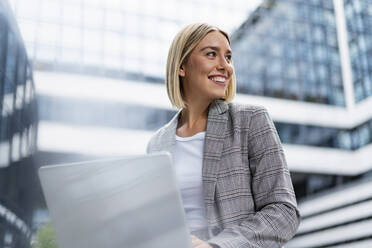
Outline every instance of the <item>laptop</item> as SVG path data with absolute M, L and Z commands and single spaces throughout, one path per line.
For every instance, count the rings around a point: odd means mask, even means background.
M 167 152 L 147 155 L 134 156 L 42 167 L 38 170 L 43 191 L 55 231 L 58 244 L 60 248 L 163 248 L 170 247 L 191 248 L 191 241 L 188 229 L 186 225 L 184 212 L 180 195 L 176 182 L 170 156 Z

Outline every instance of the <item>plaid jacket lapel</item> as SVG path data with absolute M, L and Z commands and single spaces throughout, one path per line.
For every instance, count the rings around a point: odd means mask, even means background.
M 218 171 L 223 148 L 224 135 L 227 124 L 228 117 L 227 114 L 228 105 L 222 100 L 215 100 L 211 105 L 209 109 L 206 133 L 204 147 L 203 166 L 202 170 L 203 180 L 204 200 L 206 205 L 207 211 L 207 216 L 214 213 L 210 212 L 213 208 L 215 191 L 217 176 Z

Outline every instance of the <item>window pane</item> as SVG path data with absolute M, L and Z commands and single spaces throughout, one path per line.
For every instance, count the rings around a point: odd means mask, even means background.
M 36 1 L 22 1 L 22 3 L 21 4 L 17 4 L 17 16 L 19 17 L 33 19 L 38 19 L 40 15 L 40 1 L 38 0 L 34 0 Z
M 85 51 L 84 55 L 84 59 L 83 63 L 86 65 L 90 65 L 97 66 L 101 64 L 102 58 L 101 54 L 94 51 Z
M 62 53 L 62 62 L 67 63 L 76 64 L 74 65 L 79 65 L 81 62 L 81 50 L 77 49 L 63 48 Z
M 34 42 L 36 37 L 36 22 L 21 20 L 19 20 L 19 25 L 21 32 L 21 34 L 25 42 Z
M 6 66 L 5 73 L 5 93 L 9 93 L 14 92 L 15 81 L 16 71 L 17 48 L 17 41 L 13 33 L 11 32 L 8 33 L 7 48 Z
M 98 31 L 92 30 L 85 30 L 83 40 L 84 38 L 84 50 L 87 51 L 101 52 L 102 50 L 102 33 Z
M 78 28 L 70 26 L 65 26 L 63 27 L 62 38 L 62 47 L 73 48 L 79 48 L 81 47 L 82 37 L 82 33 L 80 28 Z
M 39 45 L 37 50 L 36 53 L 36 60 L 40 60 L 45 62 L 48 61 L 53 61 L 56 59 L 57 51 L 55 46 L 43 45 Z
M 4 57 L 6 52 L 6 43 L 7 45 L 6 35 L 8 31 L 5 21 L 1 15 L 0 18 L 0 58 L 5 58 Z M 0 60 L 0 67 L 3 68 L 4 68 L 4 65 L 2 64 L 3 60 L 1 59 Z
M 82 16 L 81 5 L 79 1 L 75 1 L 71 3 L 69 3 L 67 2 L 63 4 L 63 23 L 72 25 L 76 25 L 81 26 L 82 22 Z
M 38 38 L 40 43 L 48 45 L 56 45 L 58 40 L 60 40 L 60 27 L 59 25 L 51 24 L 41 24 L 39 28 L 39 34 Z
M 61 8 L 60 1 L 58 0 L 48 0 L 46 1 L 42 1 L 41 12 L 41 17 L 43 20 L 56 22 L 60 22 L 61 18 Z
M 106 14 L 106 20 L 105 24 L 107 28 L 107 29 L 111 30 L 120 31 L 122 30 L 123 19 L 123 15 L 121 11 L 110 10 L 110 14 Z
M 119 55 L 121 54 L 123 43 L 123 38 L 119 33 L 111 32 L 105 32 L 104 35 L 104 49 L 105 53 L 113 53 Z
M 85 7 L 84 12 L 84 25 L 85 27 L 89 27 L 96 28 L 103 27 L 103 11 L 101 8 Z
M 347 149 L 351 149 L 351 140 L 350 133 L 346 131 L 340 131 L 337 138 L 338 139 L 339 147 L 342 148 Z

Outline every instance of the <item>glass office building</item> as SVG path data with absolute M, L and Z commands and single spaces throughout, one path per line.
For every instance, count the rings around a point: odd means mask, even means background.
M 344 2 L 345 16 L 347 25 L 348 37 L 348 44 L 350 48 L 350 56 L 353 78 L 353 84 L 355 95 L 355 101 L 359 102 L 371 96 L 372 94 L 372 31 L 371 27 L 372 23 L 372 6 L 371 1 L 365 0 L 346 0 Z
M 0 247 L 18 248 L 19 247 L 30 247 L 31 231 L 31 224 L 33 216 L 33 209 L 35 181 L 35 172 L 32 157 L 36 151 L 36 139 L 38 119 L 37 118 L 37 108 L 31 67 L 29 63 L 24 45 L 14 18 L 11 13 L 10 7 L 6 1 L 0 1 L 0 8 L 0 118 Z
M 132 1 L 110 0 L 39 0 L 31 2 L 27 0 L 11 0 L 12 5 L 25 40 L 26 46 L 30 57 L 34 62 L 35 69 L 77 72 L 123 78 L 144 79 L 160 82 L 165 74 L 164 67 L 171 38 L 176 34 L 180 27 L 188 23 L 198 21 L 207 21 L 217 23 L 230 30 L 239 24 L 248 13 L 249 8 L 241 7 L 245 1 L 241 0 L 233 0 L 225 7 L 224 1 L 215 1 L 209 0 L 199 1 L 183 1 L 167 0 L 160 3 L 152 0 Z M 260 1 L 256 0 L 244 5 L 249 6 Z M 209 12 L 213 5 L 213 15 Z M 228 14 L 228 20 L 224 22 Z
M 345 100 L 335 13 L 333 1 L 301 1 L 286 0 L 282 1 L 265 1 L 233 35 L 233 50 L 236 55 L 234 59 L 238 82 L 238 93 L 255 95 L 345 107 Z M 370 79 L 372 67 L 371 59 L 370 30 L 368 26 L 372 16 L 370 12 L 372 6 L 371 1 L 345 1 L 345 15 L 349 37 L 350 57 L 353 74 L 353 80 L 356 103 L 369 96 L 372 83 Z M 370 119 L 348 129 L 335 128 L 331 126 L 327 127 L 280 122 L 276 123 L 281 139 L 285 143 L 356 150 L 372 142 L 372 120 Z M 358 18 L 354 17 L 359 13 Z
M 292 170 L 293 181 L 303 215 L 303 220 L 297 235 L 287 246 L 292 247 L 368 247 L 372 245 L 371 232 L 362 233 L 363 226 L 370 229 L 372 213 L 363 212 L 362 208 L 370 209 L 372 205 L 371 195 L 363 195 L 363 188 L 371 184 L 372 152 L 372 123 L 371 72 L 372 68 L 371 35 L 372 1 L 368 0 L 345 1 L 334 1 L 266 0 L 251 15 L 232 36 L 232 46 L 238 82 L 238 93 L 259 96 L 263 96 L 274 105 L 294 106 L 282 109 L 282 116 L 292 116 L 285 111 L 297 110 L 293 114 L 299 118 L 279 118 L 274 121 L 288 156 L 291 157 L 291 150 L 296 151 L 307 148 L 301 159 L 311 160 L 314 168 L 306 171 Z M 328 109 L 328 115 L 337 116 L 336 111 L 341 113 L 339 120 L 335 122 L 323 116 L 321 112 L 313 112 L 313 116 L 300 121 L 302 112 L 308 112 L 307 108 Z M 336 160 L 338 164 L 333 172 L 325 172 Z M 349 173 L 342 173 L 343 168 L 350 168 Z M 314 124 L 313 120 L 324 120 Z M 289 160 L 289 166 L 296 162 Z M 294 107 L 301 104 L 303 109 Z M 322 164 L 317 171 L 317 164 Z M 329 162 L 322 163 L 323 159 Z
M 332 1 L 267 1 L 256 10 L 234 35 L 233 48 L 234 52 L 242 56 L 235 56 L 236 71 L 239 83 L 238 92 L 257 95 L 310 102 L 345 106 L 341 73 L 341 66 L 338 48 L 335 14 Z
M 38 89 L 37 96 L 39 100 L 41 127 L 47 126 L 53 128 L 59 123 L 62 129 L 67 126 L 73 128 L 91 126 L 98 128 L 110 128 L 116 131 L 128 130 L 130 132 L 138 130 L 148 137 L 157 128 L 166 122 L 174 111 L 168 103 L 161 105 L 159 115 L 159 99 L 153 100 L 151 96 L 143 96 L 147 92 L 151 92 L 155 85 L 163 87 L 166 59 L 171 40 L 181 27 L 193 22 L 206 22 L 217 25 L 230 32 L 238 27 L 261 0 L 232 0 L 227 4 L 220 0 L 185 1 L 167 0 L 160 4 L 151 0 L 130 1 L 112 0 L 39 0 L 32 2 L 25 0 L 9 0 L 17 19 L 34 72 L 35 82 Z M 40 136 L 45 138 L 39 139 L 40 147 L 54 153 L 50 148 L 56 146 L 56 153 L 60 153 L 59 143 L 45 144 L 43 141 L 54 135 L 42 131 L 47 129 L 40 128 Z M 103 93 L 111 89 L 103 86 L 110 80 L 115 78 L 117 82 L 109 81 L 120 89 L 112 94 L 123 94 L 112 103 L 113 97 Z M 77 153 L 70 145 L 64 145 L 63 149 L 68 152 Z M 131 89 L 144 83 L 141 92 L 131 92 Z M 80 87 L 86 87 L 87 97 L 76 90 Z M 92 93 L 93 81 L 97 81 L 97 89 Z M 76 75 L 76 77 L 68 77 L 62 82 L 62 75 Z M 137 94 L 138 98 L 131 102 L 125 99 L 131 99 Z M 60 135 L 61 140 L 68 135 Z M 123 89 L 125 82 L 130 83 Z M 141 147 L 145 146 L 143 139 Z M 83 142 L 87 138 L 79 139 Z

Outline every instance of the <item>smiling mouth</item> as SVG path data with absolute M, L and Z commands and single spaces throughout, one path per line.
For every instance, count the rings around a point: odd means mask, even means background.
M 218 85 L 225 86 L 227 85 L 227 79 L 226 77 L 218 76 L 213 76 L 208 78 L 213 82 Z

